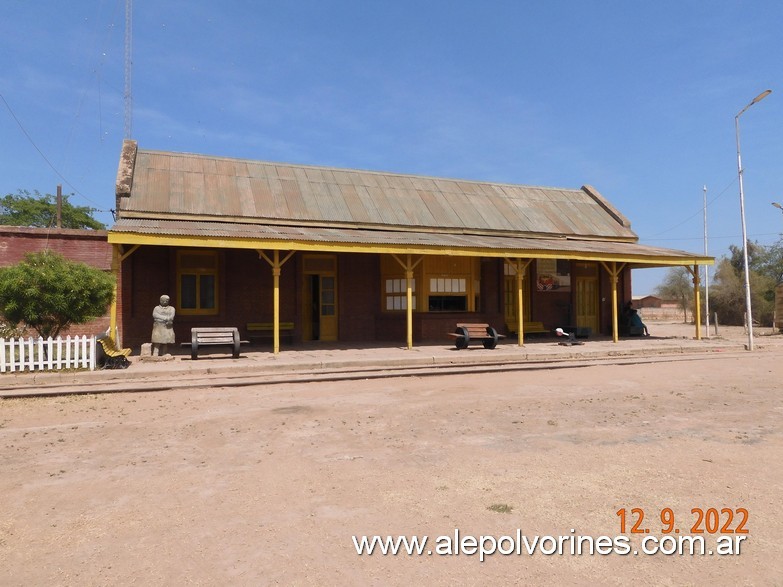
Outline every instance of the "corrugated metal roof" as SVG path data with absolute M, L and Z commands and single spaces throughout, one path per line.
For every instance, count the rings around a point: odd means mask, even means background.
M 571 258 L 588 257 L 595 255 L 620 256 L 642 264 L 647 260 L 667 258 L 692 262 L 707 258 L 687 252 L 622 242 L 560 238 L 530 238 L 507 235 L 484 235 L 392 230 L 357 229 L 215 222 L 138 219 L 120 219 L 112 229 L 113 242 L 123 242 L 122 233 L 132 233 L 134 237 L 129 238 L 128 242 L 134 242 L 136 235 L 149 235 L 169 237 L 194 237 L 198 239 L 240 239 L 259 240 L 258 247 L 263 248 L 263 241 L 284 241 L 293 243 L 297 242 L 318 243 L 326 245 L 372 245 L 448 249 L 514 251 L 547 251 L 561 253 Z
M 443 231 L 567 236 L 635 241 L 637 237 L 624 217 L 592 188 L 571 189 L 538 187 L 287 164 L 138 149 L 131 170 L 132 182 L 128 182 L 128 171 L 124 156 L 118 175 L 118 206 L 121 218 L 177 218 L 201 220 L 341 226 L 368 228 L 400 228 L 425 231 L 435 229 Z

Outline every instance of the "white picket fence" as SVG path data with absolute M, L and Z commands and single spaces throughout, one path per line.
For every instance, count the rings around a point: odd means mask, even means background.
M 8 339 L 0 338 L 0 373 L 26 371 L 35 371 L 69 369 L 84 369 L 95 370 L 96 364 L 96 337 L 81 336 L 52 339 L 35 338 L 12 338 Z

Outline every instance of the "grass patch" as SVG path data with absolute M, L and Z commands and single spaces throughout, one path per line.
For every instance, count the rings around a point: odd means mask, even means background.
M 499 513 L 511 513 L 513 510 L 513 508 L 507 504 L 493 504 L 489 506 L 488 505 L 487 509 L 494 512 Z

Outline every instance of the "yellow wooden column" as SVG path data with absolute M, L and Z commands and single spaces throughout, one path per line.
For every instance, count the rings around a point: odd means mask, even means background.
M 700 308 L 701 304 L 700 293 L 700 274 L 698 265 L 694 265 L 692 269 L 686 265 L 686 268 L 691 275 L 694 286 L 694 319 L 696 330 L 696 340 L 701 340 L 701 313 Z
M 602 261 L 601 263 L 610 276 L 612 291 L 612 318 L 613 340 L 615 343 L 619 342 L 618 300 L 617 284 L 618 282 L 619 276 L 625 266 L 624 263 L 618 267 L 615 261 L 611 262 L 611 267 Z
M 109 336 L 117 342 L 118 349 L 121 343 L 118 341 L 117 330 L 118 287 L 120 276 L 120 269 L 121 263 L 120 259 L 121 253 L 120 249 L 121 245 L 115 245 L 112 245 L 112 257 L 111 268 L 114 279 L 112 298 L 110 309 L 110 321 Z
M 517 297 L 518 319 L 518 346 L 524 346 L 524 297 L 523 292 L 524 270 L 522 267 L 521 260 L 517 258 L 516 263 L 516 281 Z
M 280 320 L 280 314 L 279 310 L 280 300 L 280 279 L 281 271 L 279 251 L 275 250 L 273 253 L 273 264 L 272 268 L 273 280 L 273 353 L 278 355 L 280 348 L 280 334 L 279 330 Z
M 619 340 L 619 331 L 618 312 L 617 308 L 618 302 L 618 296 L 617 287 L 618 275 L 616 269 L 616 262 L 612 262 L 611 282 L 612 286 L 612 318 L 613 338 L 613 342 L 617 343 Z
M 121 347 L 121 338 L 117 330 L 117 314 L 119 285 L 122 262 L 126 259 L 138 249 L 140 245 L 134 245 L 128 252 L 122 253 L 122 245 L 113 244 L 112 247 L 112 258 L 111 267 L 114 278 L 112 301 L 110 308 L 110 319 L 109 336 L 114 340 L 118 347 Z
M 514 259 L 513 262 L 509 259 L 504 260 L 515 268 L 516 276 L 517 310 L 518 308 L 517 324 L 518 342 L 518 346 L 524 346 L 524 291 L 523 284 L 526 270 L 532 260 L 528 260 L 525 262 L 521 259 Z
M 411 260 L 411 255 L 406 255 L 406 269 L 405 273 L 406 277 L 406 319 L 407 341 L 407 347 L 409 350 L 413 348 L 413 299 L 412 290 L 413 270 Z
M 416 262 L 412 262 L 412 255 L 407 254 L 404 262 L 395 254 L 391 255 L 405 271 L 406 285 L 406 343 L 409 350 L 413 348 L 413 287 L 414 269 L 424 258 L 422 255 Z
M 291 257 L 294 253 L 294 251 L 289 252 L 287 256 L 281 261 L 279 250 L 274 250 L 272 260 L 263 251 L 258 250 L 259 256 L 267 261 L 270 265 L 272 269 L 273 281 L 273 354 L 279 354 L 280 350 L 280 282 L 281 268 Z

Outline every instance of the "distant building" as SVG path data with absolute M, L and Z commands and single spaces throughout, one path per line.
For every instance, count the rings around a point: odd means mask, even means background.
M 633 296 L 633 300 L 635 308 L 660 308 L 662 304 L 662 299 L 656 296 L 652 295 L 647 295 L 645 296 Z

